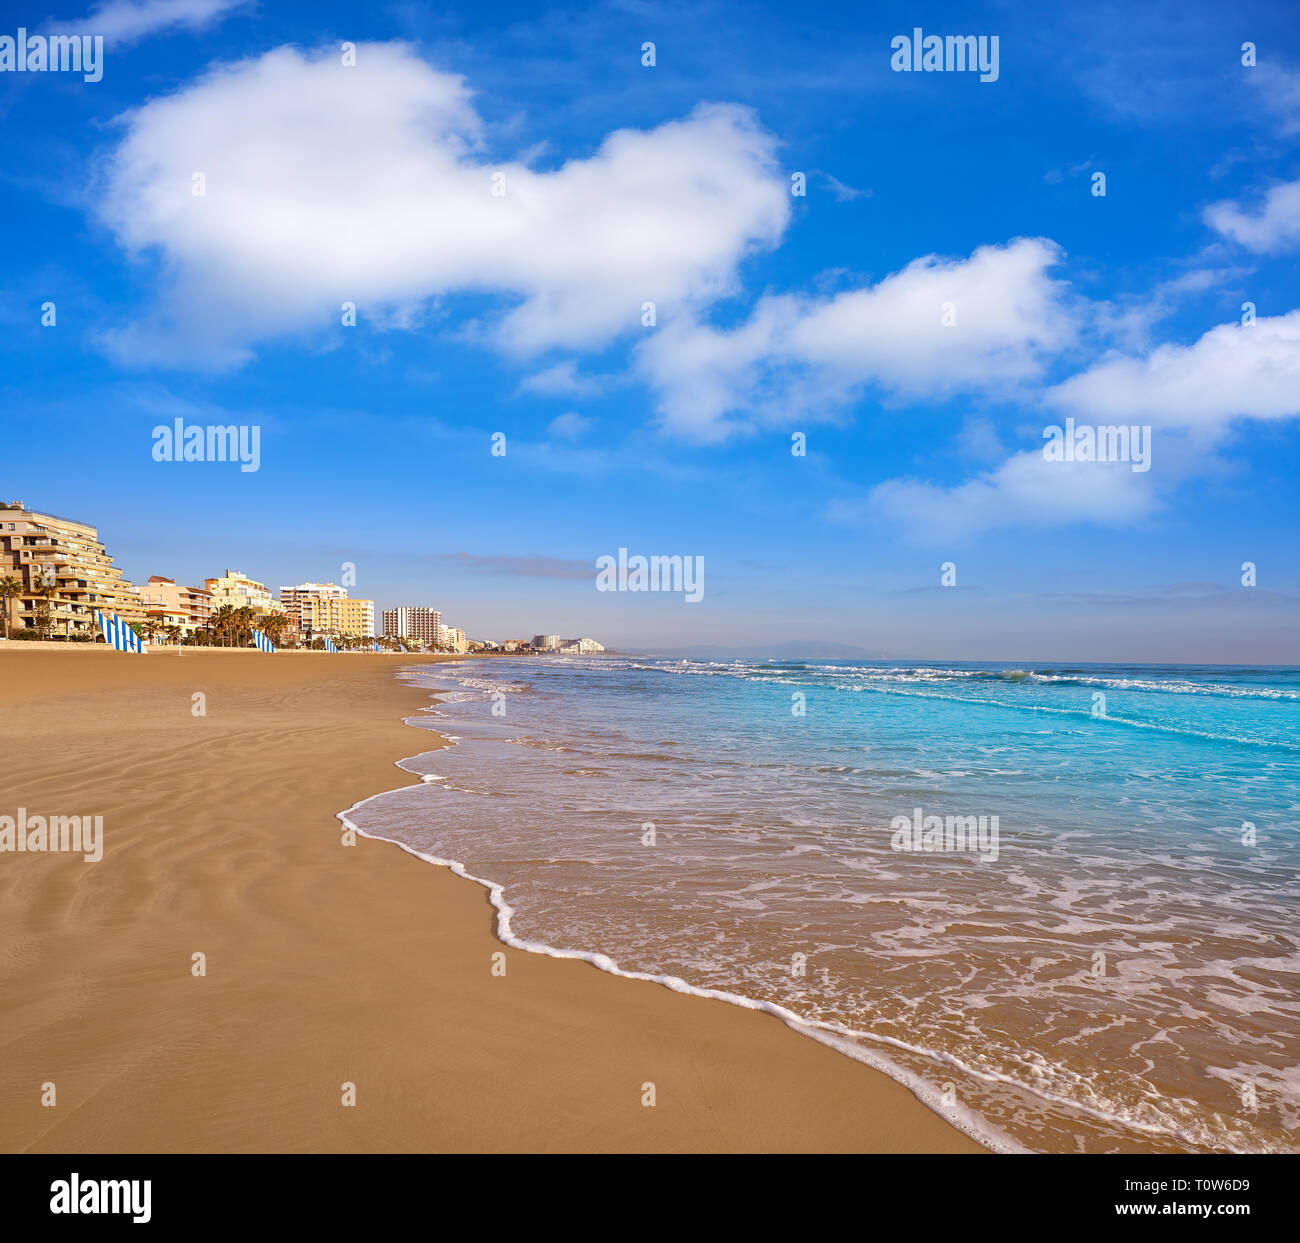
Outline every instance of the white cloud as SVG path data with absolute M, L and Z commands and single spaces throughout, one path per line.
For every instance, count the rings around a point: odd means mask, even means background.
M 1053 389 L 1047 395 L 1049 403 L 1079 417 L 1093 417 L 1106 422 L 1134 420 L 1216 433 L 1236 418 L 1277 419 L 1300 415 L 1300 309 L 1283 316 L 1258 318 L 1253 325 L 1227 324 L 1215 327 L 1190 346 L 1163 345 L 1142 358 L 1120 357 L 1104 360 Z
M 1300 132 L 1300 71 L 1268 62 L 1257 65 L 1250 75 L 1253 83 L 1262 96 L 1265 104 L 1277 117 L 1283 133 L 1290 134 Z
M 842 501 L 827 512 L 830 518 L 853 521 L 879 513 L 903 525 L 915 539 L 944 539 L 997 526 L 1056 525 L 1073 521 L 1126 526 L 1160 509 L 1185 479 L 1220 467 L 1214 451 L 1239 419 L 1273 420 L 1300 416 L 1300 309 L 1283 316 L 1258 319 L 1250 328 L 1233 324 L 1215 326 L 1190 346 L 1164 345 L 1141 357 L 1110 357 L 1045 393 L 1045 403 L 1085 424 L 1151 426 L 1149 471 L 1135 472 L 1130 463 L 1048 462 L 1040 449 L 1019 452 L 997 467 L 953 488 L 913 479 L 891 479 L 873 489 L 866 502 Z
M 516 352 L 599 346 L 640 326 L 643 302 L 655 301 L 661 314 L 685 313 L 735 289 L 737 264 L 752 250 L 777 244 L 790 216 L 788 189 L 774 161 L 775 141 L 745 108 L 711 104 L 653 130 L 612 132 L 594 154 L 547 173 L 512 161 L 492 162 L 483 153 L 483 129 L 463 79 L 430 67 L 402 44 L 360 44 L 353 68 L 332 51 L 309 57 L 289 47 L 215 71 L 192 87 L 148 103 L 124 117 L 126 133 L 105 171 L 103 216 L 124 247 L 159 253 L 167 285 L 153 319 L 116 335 L 112 343 L 130 360 L 238 363 L 258 340 L 310 328 L 338 326 L 341 302 L 354 301 L 359 310 L 414 306 L 441 295 L 465 292 L 501 295 L 510 309 L 483 330 L 496 344 Z M 504 173 L 506 194 L 493 196 L 493 173 Z M 206 179 L 205 196 L 190 193 L 195 172 Z
M 1300 245 L 1300 180 L 1274 185 L 1256 211 L 1243 210 L 1235 201 L 1223 201 L 1205 208 L 1204 216 L 1208 225 L 1249 250 L 1257 252 L 1276 252 Z
M 996 527 L 1067 524 L 1081 521 L 1104 525 L 1128 525 L 1150 514 L 1161 502 L 1147 475 L 1134 472 L 1128 463 L 1047 462 L 1040 450 L 1029 450 L 1014 455 L 994 470 L 951 488 L 913 479 L 888 480 L 871 490 L 869 505 L 905 528 L 913 538 L 929 541 L 951 539 Z M 840 516 L 852 517 L 851 511 L 840 511 Z
M 1253 274 L 1254 267 L 1192 268 L 1180 275 L 1158 283 L 1141 292 L 1124 294 L 1114 301 L 1099 301 L 1092 304 L 1094 323 L 1099 337 L 1112 343 L 1114 348 L 1131 353 L 1141 353 L 1151 347 L 1153 330 L 1161 321 L 1186 307 L 1188 300 L 1229 282 L 1239 282 Z
M 574 412 L 570 411 L 557 416 L 549 425 L 549 431 L 551 435 L 566 439 L 577 439 L 587 432 L 592 426 L 592 421 Z
M 1018 239 L 1001 246 L 982 246 L 967 259 L 920 258 L 874 285 L 818 300 L 776 295 L 761 299 L 746 323 L 726 332 L 691 321 L 677 321 L 664 326 L 639 352 L 639 368 L 660 394 L 659 411 L 665 427 L 703 442 L 719 439 L 769 417 L 815 419 L 832 414 L 869 385 L 893 394 L 926 397 L 1016 384 L 1040 377 L 1047 360 L 1074 342 L 1078 328 L 1067 285 L 1047 273 L 1062 258 L 1058 246 L 1045 239 Z M 943 321 L 947 305 L 955 318 L 950 326 Z
M 152 35 L 177 28 L 199 31 L 246 4 L 249 0 L 105 0 L 80 21 L 60 23 L 50 29 L 102 35 L 109 46 L 122 46 L 136 43 Z
M 577 372 L 577 363 L 573 360 L 564 360 L 524 379 L 519 386 L 521 391 L 551 396 L 567 396 L 590 397 L 601 395 L 612 381 L 612 377 L 582 375 Z
M 874 197 L 874 192 L 871 188 L 861 189 L 850 186 L 840 180 L 830 173 L 822 171 L 819 175 L 824 180 L 837 202 L 845 202 Z

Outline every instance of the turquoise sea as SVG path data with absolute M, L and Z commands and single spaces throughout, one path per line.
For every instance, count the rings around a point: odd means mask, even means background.
M 608 657 L 470 661 L 402 673 L 441 697 L 413 723 L 451 735 L 457 744 L 404 762 L 426 782 L 371 798 L 344 814 L 360 828 L 492 885 L 504 939 L 771 1010 L 803 1032 L 900 1079 L 931 1107 L 993 1147 L 1042 1151 L 1297 1151 L 1300 1128 L 1300 670 L 1275 668 L 915 662 L 688 660 Z M 997 851 L 898 849 L 897 824 L 982 816 Z

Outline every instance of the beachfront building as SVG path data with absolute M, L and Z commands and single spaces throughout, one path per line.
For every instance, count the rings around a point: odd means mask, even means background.
M 250 578 L 236 570 L 227 569 L 222 577 L 205 579 L 205 587 L 210 596 L 210 605 L 213 612 L 224 606 L 235 608 L 251 607 L 258 616 L 264 616 L 273 611 L 272 595 L 265 585 Z
M 175 624 L 186 637 L 208 626 L 212 610 L 211 595 L 206 589 L 177 584 L 172 578 L 153 574 L 141 589 L 141 598 L 147 617 L 153 619 L 162 630 Z
M 91 636 L 99 633 L 94 616 L 96 610 L 115 614 L 128 622 L 143 622 L 145 615 L 138 589 L 122 576 L 92 525 L 29 509 L 17 501 L 0 505 L 0 579 L 11 578 L 18 582 L 17 596 L 2 598 L 10 631 L 31 630 L 57 637 Z
M 317 635 L 339 636 L 341 619 L 337 603 L 347 596 L 346 589 L 333 583 L 304 582 L 295 586 L 281 586 L 279 590 L 279 611 L 286 616 L 302 638 L 308 640 Z
M 344 598 L 340 603 L 340 633 L 346 635 L 371 638 L 375 637 L 375 622 L 374 601 L 369 599 Z
M 383 611 L 384 634 L 389 638 L 408 639 L 441 646 L 443 629 L 441 611 L 425 606 L 402 606 Z
M 294 622 L 304 637 L 327 636 L 374 637 L 374 600 L 349 598 L 346 588 L 330 583 L 307 582 L 294 586 L 281 586 L 280 591 L 280 610 Z
M 567 638 L 560 641 L 558 649 L 562 654 L 579 655 L 597 654 L 605 651 L 604 646 L 592 639 L 585 637 L 580 638 Z
M 467 639 L 463 629 L 446 626 L 442 646 L 458 654 L 464 654 L 468 649 Z
M 558 649 L 560 643 L 560 639 L 558 635 L 551 635 L 539 634 L 532 637 L 532 646 L 539 651 L 554 651 Z

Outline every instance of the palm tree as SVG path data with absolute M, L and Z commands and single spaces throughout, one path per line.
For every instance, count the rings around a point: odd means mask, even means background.
M 52 604 L 57 599 L 59 590 L 57 580 L 52 566 L 43 566 L 37 577 L 35 593 L 39 598 L 36 613 L 37 629 L 42 638 L 48 640 L 52 632 Z
M 210 626 L 214 637 L 220 640 L 222 646 L 229 646 L 229 641 L 233 630 L 236 610 L 231 605 L 222 605 L 212 612 L 210 620 Z
M 146 642 L 152 642 L 153 637 L 156 635 L 160 627 L 160 623 L 154 618 L 149 616 L 141 623 L 132 627 L 144 638 Z
M 255 610 L 250 606 L 242 606 L 235 610 L 234 627 L 237 646 L 243 646 L 252 642 L 252 633 L 253 623 L 256 617 Z
M 166 632 L 168 640 L 174 644 L 178 644 L 180 640 L 182 632 L 181 626 L 177 624 L 170 624 L 166 626 Z
M 279 611 L 268 614 L 263 620 L 262 629 L 272 644 L 277 647 L 281 645 L 284 633 L 289 623 L 289 617 Z
M 22 593 L 23 582 L 17 577 L 11 575 L 0 578 L 0 617 L 3 621 L 5 639 L 9 638 L 9 611 L 8 600 L 20 597 Z

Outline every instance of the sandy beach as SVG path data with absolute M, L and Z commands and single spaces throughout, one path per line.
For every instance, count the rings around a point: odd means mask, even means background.
M 776 1018 L 603 973 L 587 964 L 507 950 L 492 936 L 493 914 L 484 889 L 377 840 L 344 847 L 337 812 L 366 796 L 411 780 L 393 762 L 430 746 L 431 736 L 403 724 L 429 697 L 394 678 L 398 668 L 435 658 L 183 650 L 138 657 L 94 649 L 36 650 L 0 643 L 0 703 L 6 723 L 0 814 L 103 815 L 104 859 L 88 864 L 79 854 L 0 854 L 4 1055 L 0 1083 L 0 1148 L 8 1152 L 545 1151 L 981 1151 L 892 1080 L 790 1031 Z M 341 1104 L 344 1083 L 356 1084 L 356 1107 Z M 206 976 L 191 974 L 193 953 L 206 955 Z M 43 1084 L 53 1082 L 57 1105 L 42 1106 Z M 506 953 L 506 976 L 491 973 L 495 953 Z M 656 1105 L 642 1106 L 643 1083 L 654 1083 Z M 206 716 L 193 715 L 194 694 L 206 696 Z

